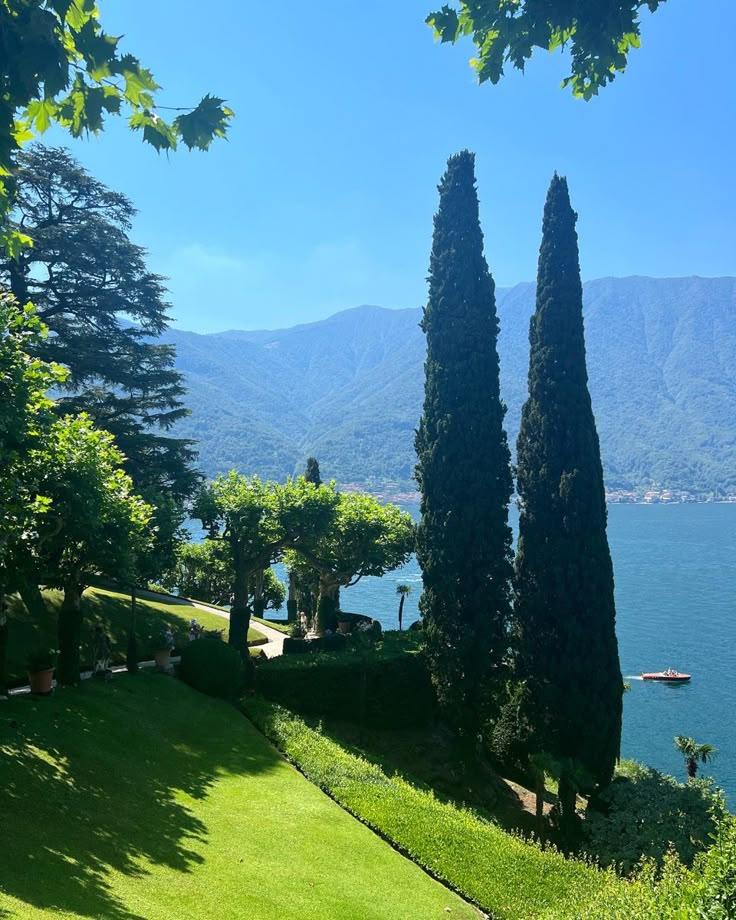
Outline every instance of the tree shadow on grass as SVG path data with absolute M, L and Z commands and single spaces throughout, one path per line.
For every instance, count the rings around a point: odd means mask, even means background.
M 533 809 L 527 801 L 486 763 L 478 763 L 476 768 L 468 768 L 451 733 L 436 722 L 410 729 L 395 729 L 361 728 L 353 723 L 335 720 L 321 720 L 319 724 L 324 734 L 350 751 L 373 762 L 390 775 L 399 775 L 410 784 L 433 792 L 439 799 L 461 807 L 470 807 L 481 816 L 509 830 L 532 834 L 535 826 Z M 306 719 L 314 726 L 317 721 Z
M 277 767 L 277 752 L 240 729 L 246 724 L 230 706 L 201 696 L 165 675 L 143 675 L 119 678 L 109 684 L 87 682 L 80 688 L 58 692 L 49 700 L 17 699 L 0 712 L 0 814 L 5 842 L 0 854 L 0 917 L 3 892 L 39 909 L 116 920 L 146 920 L 126 907 L 120 892 L 130 884 L 114 877 L 115 872 L 132 879 L 142 878 L 159 866 L 190 874 L 203 860 L 201 853 L 209 832 L 195 812 L 197 800 L 205 799 L 220 775 L 248 775 Z

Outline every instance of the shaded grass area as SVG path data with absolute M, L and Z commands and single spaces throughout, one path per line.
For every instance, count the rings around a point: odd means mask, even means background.
M 601 902 L 627 885 L 611 872 L 601 871 L 581 861 L 569 860 L 553 850 L 546 851 L 508 832 L 470 810 L 437 799 L 431 791 L 417 787 L 350 752 L 278 705 L 257 697 L 244 702 L 247 713 L 272 741 L 312 780 L 353 813 L 403 849 L 420 864 L 461 891 L 498 920 L 557 920 L 576 917 L 606 917 L 599 911 Z
M 9 627 L 8 670 L 10 686 L 27 683 L 26 667 L 28 655 L 38 649 L 58 648 L 57 631 L 57 618 L 62 599 L 61 591 L 44 591 L 47 615 L 42 622 L 30 617 L 19 597 L 11 597 L 9 605 Z M 159 637 L 166 627 L 170 627 L 175 636 L 177 648 L 181 649 L 188 641 L 189 621 L 194 618 L 207 629 L 228 630 L 228 621 L 222 617 L 188 605 L 160 600 L 139 599 L 137 606 L 137 631 L 139 660 L 149 660 L 153 657 Z M 127 594 L 103 588 L 88 588 L 83 595 L 82 660 L 83 666 L 92 666 L 94 659 L 94 627 L 100 624 L 110 637 L 113 663 L 124 663 L 125 659 L 130 618 L 130 598 Z M 267 641 L 263 634 L 252 628 L 248 634 L 249 643 L 255 644 Z
M 0 813 L 7 845 L 0 850 L 0 917 L 92 917 L 116 920 L 173 920 L 177 918 L 284 918 L 440 920 L 449 916 L 469 920 L 475 911 L 385 844 L 297 773 L 233 707 L 203 696 L 165 675 L 144 673 L 117 677 L 109 684 L 89 682 L 44 700 L 14 699 L 0 712 Z
M 430 791 L 437 797 L 461 807 L 470 807 L 484 818 L 496 822 L 506 829 L 532 836 L 535 830 L 534 795 L 528 790 L 501 777 L 486 763 L 478 762 L 469 767 L 452 733 L 437 721 L 418 726 L 392 729 L 358 725 L 344 720 L 318 720 L 305 718 L 306 723 L 314 728 L 318 724 L 322 733 L 350 752 L 377 765 L 388 775 L 399 774 L 411 784 Z

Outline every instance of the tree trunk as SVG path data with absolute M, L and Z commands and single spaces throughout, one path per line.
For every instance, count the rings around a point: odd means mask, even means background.
M 9 627 L 4 589 L 0 588 L 0 699 L 7 698 L 7 659 L 8 637 Z
M 536 774 L 535 790 L 536 796 L 535 808 L 536 828 L 536 834 L 539 842 L 543 842 L 545 833 L 544 816 L 544 802 L 545 792 L 544 771 L 538 770 Z
M 326 630 L 334 630 L 336 627 L 336 604 L 335 595 L 339 586 L 321 576 L 320 581 L 319 599 L 317 604 L 316 625 L 316 632 L 320 635 L 324 634 Z
M 37 622 L 42 622 L 46 619 L 48 612 L 42 594 L 38 585 L 34 582 L 22 582 L 18 589 L 21 598 L 31 619 Z
M 398 619 L 399 631 L 402 631 L 403 621 L 403 611 L 405 599 L 405 595 L 402 594 L 400 598 L 399 608 L 398 613 Z
M 10 288 L 11 292 L 16 298 L 21 306 L 25 305 L 29 300 L 27 283 L 20 259 L 11 259 L 8 264 L 10 277 Z
M 577 790 L 575 785 L 568 776 L 563 773 L 559 780 L 558 791 L 558 795 L 561 813 L 560 818 L 560 827 L 564 841 L 571 844 L 574 840 L 576 831 L 576 813 L 575 811 Z
M 250 612 L 247 606 L 249 579 L 250 574 L 245 568 L 236 566 L 236 571 L 234 588 L 233 603 L 230 612 L 229 643 L 237 649 L 241 657 L 246 674 L 246 680 L 252 677 L 253 665 L 248 651 L 247 638 L 250 616 Z
M 696 760 L 692 757 L 688 757 L 686 763 L 686 767 L 687 771 L 688 781 L 692 779 L 696 778 L 698 767 Z
M 136 673 L 138 670 L 138 655 L 136 629 L 137 623 L 137 589 L 135 585 L 131 585 L 131 610 L 128 639 L 126 658 L 126 668 L 129 673 Z
M 82 592 L 78 584 L 74 583 L 64 586 L 64 598 L 60 609 L 58 623 L 59 658 L 56 676 L 58 683 L 65 686 L 70 686 L 78 684 L 80 679 L 80 649 L 82 618 L 81 605 Z
M 289 624 L 295 623 L 297 619 L 297 612 L 296 580 L 293 573 L 289 573 L 287 608 L 287 619 Z
M 259 570 L 254 577 L 254 597 L 253 610 L 254 616 L 262 619 L 265 611 L 265 605 L 263 593 L 264 575 L 264 570 Z

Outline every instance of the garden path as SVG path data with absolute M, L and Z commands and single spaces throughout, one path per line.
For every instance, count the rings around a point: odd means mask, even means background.
M 280 656 L 283 652 L 285 634 L 271 627 L 266 626 L 260 621 L 251 625 L 268 639 L 267 643 L 257 647 L 269 658 Z M 217 615 L 229 621 L 229 613 L 223 609 L 203 602 L 191 600 L 187 598 L 170 595 L 166 595 L 167 602 L 189 606 Z M 161 600 L 161 594 L 144 590 L 138 590 L 138 596 L 144 599 Z

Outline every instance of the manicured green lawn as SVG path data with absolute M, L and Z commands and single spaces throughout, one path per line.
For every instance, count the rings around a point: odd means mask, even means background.
M 119 675 L 109 684 L 88 681 L 78 688 L 59 691 L 50 699 L 14 698 L 0 709 L 0 812 L 4 842 L 0 852 L 0 918 L 111 918 L 115 920 L 210 920 L 371 920 L 438 920 L 449 917 L 471 920 L 475 911 L 360 824 L 289 766 L 242 715 L 226 704 L 204 697 L 164 674 Z
M 56 614 L 63 598 L 59 591 L 46 591 L 44 595 L 49 615 L 41 622 L 37 622 L 28 615 L 22 601 L 16 597 L 10 598 L 8 664 L 10 685 L 26 683 L 26 662 L 29 654 L 40 648 L 57 648 L 56 629 Z M 190 619 L 194 618 L 207 629 L 227 630 L 228 622 L 225 618 L 190 606 L 172 603 L 163 598 L 159 601 L 138 600 L 137 633 L 139 644 L 139 659 L 152 659 L 157 638 L 168 625 L 174 633 L 179 648 L 187 642 Z M 128 628 L 130 617 L 130 599 L 128 595 L 100 588 L 89 588 L 83 595 L 83 611 L 82 660 L 85 665 L 92 665 L 94 656 L 94 626 L 100 624 L 110 636 L 114 662 L 125 662 Z M 253 643 L 265 641 L 263 634 L 252 628 L 248 634 L 248 640 Z
M 243 701 L 246 712 L 271 740 L 312 780 L 357 816 L 408 852 L 415 860 L 480 905 L 496 920 L 605 920 L 609 916 L 599 905 L 610 899 L 622 899 L 628 885 L 610 872 L 604 872 L 550 850 L 545 851 L 466 809 L 437 798 L 432 791 L 409 783 L 399 775 L 390 775 L 375 764 L 355 755 L 287 710 L 256 696 Z

